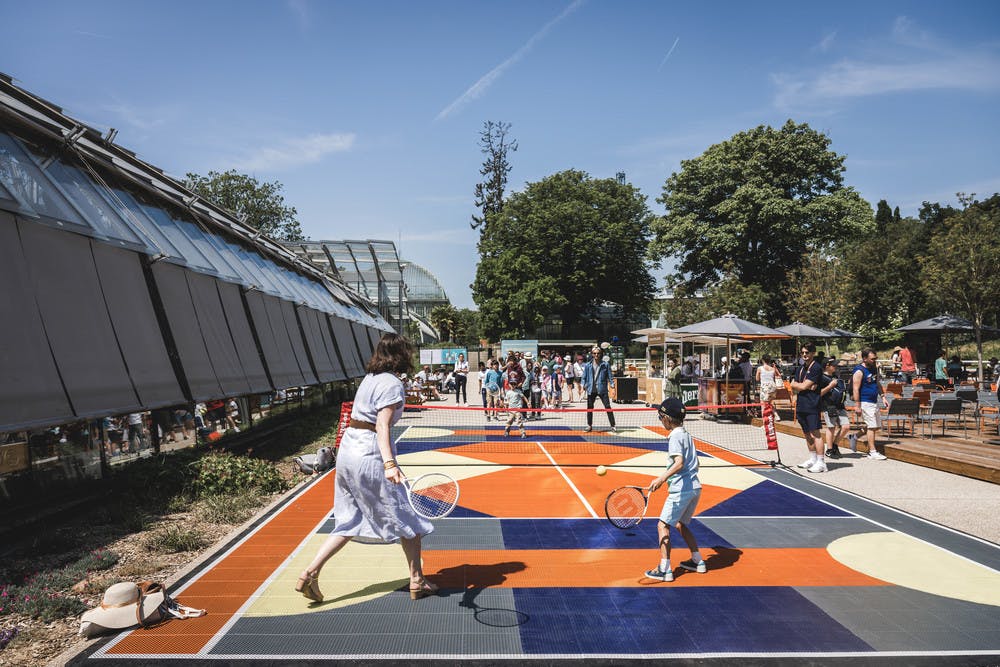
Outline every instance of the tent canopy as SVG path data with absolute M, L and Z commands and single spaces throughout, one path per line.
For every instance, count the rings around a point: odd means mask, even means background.
M 787 334 L 791 337 L 802 338 L 818 338 L 825 339 L 835 337 L 832 332 L 807 325 L 800 322 L 795 322 L 791 324 L 776 329 L 779 331 Z
M 944 314 L 898 328 L 897 331 L 906 332 L 928 332 L 949 333 L 970 332 L 974 331 L 974 326 L 972 322 L 963 318 L 946 313 Z M 985 332 L 997 332 L 998 330 L 994 328 L 985 326 L 981 328 Z
M 785 339 L 793 337 L 784 332 L 756 323 L 741 319 L 732 314 L 727 314 L 720 317 L 689 325 L 674 330 L 673 335 L 687 334 L 702 336 L 722 336 L 731 339 L 736 337 L 749 340 L 762 339 Z

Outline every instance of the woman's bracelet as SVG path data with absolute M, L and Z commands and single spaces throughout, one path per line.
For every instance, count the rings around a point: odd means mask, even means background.
M 397 467 L 397 463 L 394 459 L 390 459 L 386 461 L 385 461 L 383 465 L 385 470 L 389 470 Z

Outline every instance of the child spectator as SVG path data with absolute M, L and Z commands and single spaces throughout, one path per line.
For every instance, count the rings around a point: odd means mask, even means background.
M 509 414 L 504 431 L 504 436 L 509 436 L 511 427 L 516 420 L 520 430 L 522 439 L 526 439 L 526 431 L 524 425 L 525 416 L 524 411 L 525 406 L 524 395 L 520 388 L 511 385 L 506 394 L 506 400 Z

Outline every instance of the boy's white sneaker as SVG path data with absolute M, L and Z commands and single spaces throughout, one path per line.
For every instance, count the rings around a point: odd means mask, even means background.
M 888 458 L 883 454 L 874 449 L 873 448 L 868 454 L 868 458 L 875 460 L 885 460 Z
M 824 473 L 828 471 L 827 467 L 824 461 L 818 459 L 814 464 L 807 468 L 807 471 L 811 473 Z
M 707 573 L 707 563 L 703 560 L 697 563 L 690 559 L 679 563 L 679 567 L 697 573 Z
M 673 570 L 661 571 L 658 566 L 655 568 L 645 572 L 645 576 L 648 578 L 660 581 L 669 582 L 674 581 Z
M 797 463 L 797 467 L 805 469 L 809 468 L 816 463 L 816 458 L 811 458 L 798 464 Z

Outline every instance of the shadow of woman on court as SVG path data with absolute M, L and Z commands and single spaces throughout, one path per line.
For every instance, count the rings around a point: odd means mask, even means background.
M 462 598 L 458 606 L 472 610 L 478 622 L 491 626 L 506 627 L 522 624 L 529 619 L 528 615 L 516 610 L 481 607 L 475 600 L 488 588 L 502 585 L 507 579 L 507 575 L 526 570 L 525 562 L 512 561 L 492 564 L 465 564 L 439 570 L 432 578 L 441 588 L 441 595 L 447 595 L 446 590 L 462 590 Z

